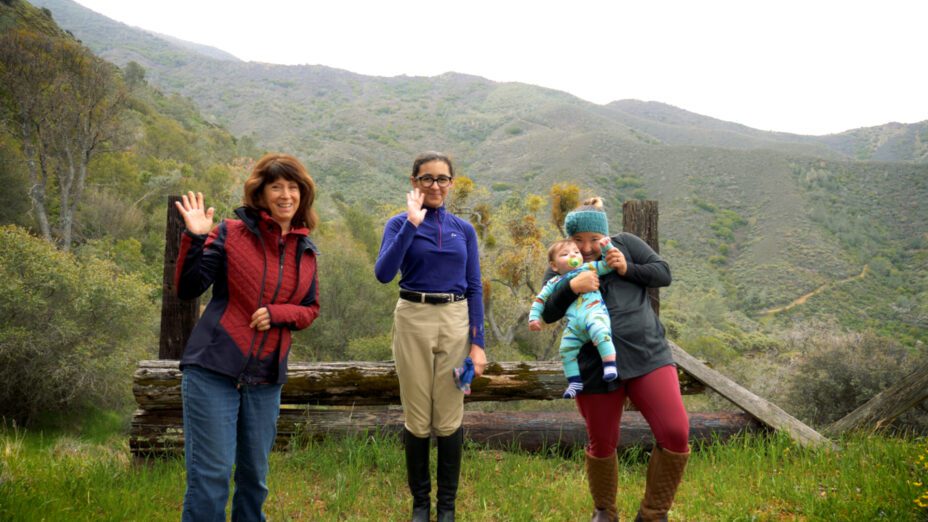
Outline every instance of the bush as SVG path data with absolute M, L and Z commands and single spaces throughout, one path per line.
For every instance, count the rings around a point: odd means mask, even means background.
M 385 285 L 378 282 L 374 276 L 373 261 L 369 259 L 360 243 L 354 240 L 344 224 L 325 222 L 313 236 L 321 252 L 318 261 L 320 315 L 310 328 L 295 333 L 291 361 L 321 361 L 346 360 L 349 343 L 356 339 L 373 338 L 389 334 L 393 317 L 392 313 L 397 300 L 397 288 L 395 284 Z
M 726 340 L 716 336 L 708 335 L 703 335 L 690 339 L 686 339 L 686 349 L 693 355 L 715 363 L 724 363 L 736 357 L 737 354 L 731 346 L 731 343 Z
M 348 342 L 346 353 L 349 360 L 358 361 L 383 361 L 392 360 L 393 356 L 392 351 L 392 333 L 388 333 L 373 337 L 367 337 L 352 339 Z
M 925 354 L 913 352 L 895 341 L 872 333 L 857 334 L 819 334 L 800 339 L 798 349 L 804 353 L 794 372 L 789 392 L 789 401 L 794 412 L 802 418 L 819 425 L 829 424 L 843 417 L 895 383 L 925 361 Z M 895 427 L 924 431 L 928 426 L 928 416 L 921 407 L 916 407 L 896 420 Z
M 57 251 L 53 246 L 14 226 L 0 227 L 0 313 L 4 318 L 0 328 L 0 415 L 25 424 L 41 415 L 80 411 L 84 406 L 121 407 L 131 400 L 131 374 L 136 361 L 144 357 L 148 346 L 154 346 L 154 328 L 155 310 L 149 298 L 152 289 L 135 276 L 124 274 L 111 263 L 95 259 L 79 260 L 73 255 Z

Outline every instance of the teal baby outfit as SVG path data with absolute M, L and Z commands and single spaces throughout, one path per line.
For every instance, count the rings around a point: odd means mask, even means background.
M 570 380 L 581 376 L 577 360 L 580 348 L 586 343 L 592 340 L 602 358 L 616 353 L 611 334 L 611 321 L 601 293 L 597 290 L 578 295 L 565 314 L 568 320 L 561 339 L 559 350 L 563 363 L 565 376 Z M 602 248 L 602 259 L 594 262 L 587 262 L 566 274 L 553 277 L 547 282 L 533 302 L 529 314 L 529 321 L 540 320 L 546 302 L 555 290 L 584 271 L 591 270 L 602 276 L 612 271 L 605 261 L 605 254 L 615 246 L 610 243 Z

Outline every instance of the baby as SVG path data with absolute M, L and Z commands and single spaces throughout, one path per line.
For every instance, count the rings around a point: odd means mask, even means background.
M 563 361 L 565 375 L 568 381 L 568 386 L 563 395 L 564 398 L 574 398 L 583 388 L 577 357 L 581 347 L 588 341 L 593 341 L 603 361 L 603 380 L 609 382 L 617 380 L 616 353 L 611 334 L 611 324 L 609 315 L 600 292 L 597 290 L 579 295 L 566 313 L 568 322 L 562 336 L 559 350 Z M 593 262 L 583 263 L 583 257 L 575 242 L 569 239 L 557 241 L 551 245 L 548 251 L 548 258 L 551 268 L 558 274 L 548 281 L 532 304 L 529 316 L 529 329 L 535 331 L 542 329 L 540 319 L 546 301 L 560 284 L 569 284 L 570 280 L 585 270 L 591 270 L 602 276 L 613 270 L 605 263 L 605 255 L 613 246 L 609 237 L 603 237 L 600 242 L 603 259 Z

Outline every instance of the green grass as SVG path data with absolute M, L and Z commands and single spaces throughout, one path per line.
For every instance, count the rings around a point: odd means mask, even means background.
M 810 451 L 799 448 L 783 437 L 749 436 L 695 450 L 671 515 L 674 520 L 718 521 L 751 520 L 924 520 L 928 511 L 918 511 L 914 500 L 923 493 L 926 471 L 917 462 L 926 449 L 924 439 L 860 436 L 841 441 L 841 451 Z M 113 430 L 103 439 L 99 428 L 113 422 L 97 423 L 92 436 L 30 432 L 6 427 L 0 434 L 0 520 L 21 521 L 179 520 L 184 490 L 184 472 L 182 459 L 133 462 L 124 435 Z M 403 520 L 409 508 L 401 446 L 395 437 L 360 437 L 352 439 L 323 441 L 271 455 L 270 496 L 265 508 L 271 520 Z M 559 521 L 588 518 L 591 504 L 584 477 L 581 451 L 569 456 L 492 450 L 467 446 L 458 505 L 460 520 Z M 633 517 L 644 486 L 646 453 L 632 450 L 621 457 L 618 504 L 623 517 Z

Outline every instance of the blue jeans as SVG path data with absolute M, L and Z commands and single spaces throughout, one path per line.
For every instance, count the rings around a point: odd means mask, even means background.
M 282 384 L 243 385 L 238 389 L 236 379 L 196 366 L 188 366 L 183 369 L 182 390 L 187 487 L 182 518 L 184 522 L 225 521 L 225 511 L 229 490 L 229 479 L 234 467 L 235 490 L 232 505 L 232 521 L 265 521 L 262 507 L 268 492 L 266 481 L 269 455 L 275 440 Z

